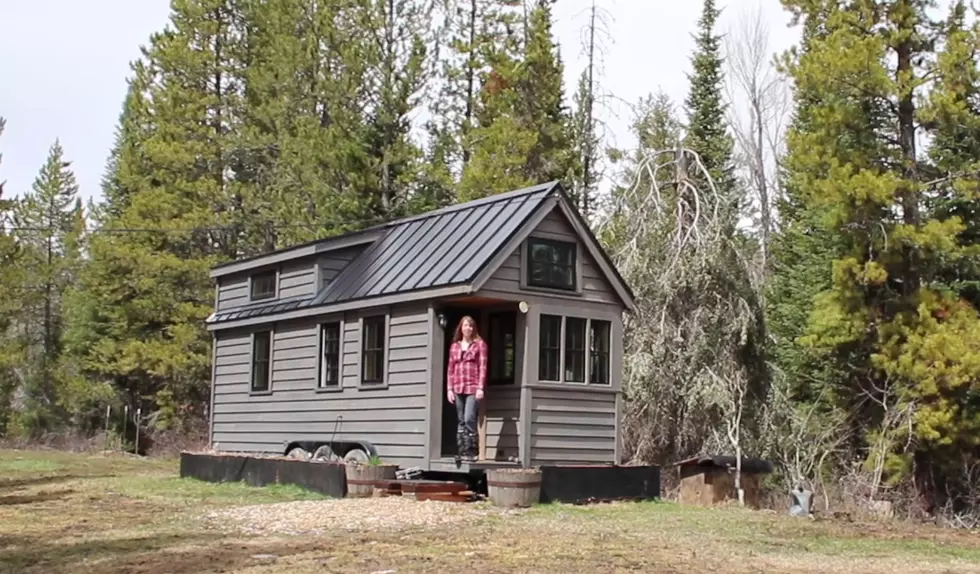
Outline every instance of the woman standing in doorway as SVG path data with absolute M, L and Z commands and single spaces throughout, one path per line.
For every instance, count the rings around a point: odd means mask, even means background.
M 447 396 L 449 402 L 455 404 L 457 415 L 457 458 L 461 457 L 471 462 L 477 459 L 477 402 L 483 399 L 487 372 L 487 344 L 479 335 L 475 321 L 469 316 L 464 316 L 456 327 L 449 353 L 449 362 L 447 376 L 448 387 Z

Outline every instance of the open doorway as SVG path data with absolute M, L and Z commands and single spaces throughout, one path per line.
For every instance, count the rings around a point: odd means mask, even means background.
M 440 400 L 443 401 L 441 429 L 441 444 L 440 455 L 444 457 L 451 457 L 456 455 L 456 430 L 458 424 L 455 405 L 449 403 L 446 397 L 448 389 L 448 379 L 446 375 L 449 363 L 449 351 L 456 328 L 463 317 L 469 315 L 476 321 L 478 329 L 482 336 L 484 329 L 481 320 L 481 309 L 474 307 L 447 307 L 442 310 L 446 320 L 443 354 L 442 372 L 440 378 L 442 382 L 442 395 Z

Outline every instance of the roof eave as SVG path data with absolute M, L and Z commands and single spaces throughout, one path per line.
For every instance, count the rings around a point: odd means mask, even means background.
M 290 311 L 273 313 L 240 319 L 207 323 L 207 330 L 211 331 L 231 329 L 265 324 L 301 318 L 313 317 L 354 310 L 395 305 L 469 294 L 474 292 L 473 284 L 468 282 L 455 285 L 449 285 L 390 295 L 354 299 L 337 303 L 316 305 Z
M 245 259 L 228 262 L 212 267 L 208 276 L 213 279 L 219 277 L 235 274 L 266 266 L 303 258 L 353 246 L 373 243 L 383 234 L 383 230 L 379 229 L 372 230 L 355 234 L 333 238 L 327 238 L 320 241 L 276 251 Z

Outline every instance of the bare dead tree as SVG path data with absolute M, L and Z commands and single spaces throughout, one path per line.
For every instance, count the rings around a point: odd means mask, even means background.
M 627 448 L 635 461 L 657 461 L 695 454 L 707 448 L 731 446 L 742 460 L 745 402 L 752 395 L 752 375 L 739 358 L 741 349 L 752 344 L 752 334 L 757 328 L 758 309 L 748 276 L 748 264 L 733 237 L 726 235 L 725 201 L 697 153 L 687 148 L 653 150 L 641 156 L 632 168 L 632 179 L 625 183 L 625 191 L 614 198 L 613 208 L 596 226 L 607 239 L 612 258 L 637 293 L 638 311 L 626 318 L 624 373 L 627 407 L 624 419 Z M 717 428 L 725 428 L 726 441 L 718 438 Z M 694 182 L 706 182 L 700 189 Z
M 768 42 L 770 31 L 760 8 L 756 7 L 743 11 L 731 34 L 726 35 L 726 85 L 731 103 L 729 121 L 736 140 L 736 156 L 740 169 L 752 190 L 761 238 L 762 269 L 766 269 L 771 235 L 774 227 L 775 204 L 781 194 L 777 172 L 784 149 L 784 135 L 792 104 L 789 82 L 780 75 L 771 59 L 772 54 Z

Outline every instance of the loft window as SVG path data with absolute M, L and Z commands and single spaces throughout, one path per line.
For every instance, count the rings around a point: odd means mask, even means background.
M 491 314 L 489 318 L 489 343 L 490 369 L 489 384 L 508 384 L 514 382 L 515 368 L 516 326 L 516 312 L 504 312 Z
M 271 358 L 271 332 L 268 331 L 254 333 L 252 343 L 251 376 L 250 384 L 252 392 L 266 392 L 270 390 Z
M 528 263 L 527 268 L 527 284 L 531 286 L 572 290 L 576 289 L 576 243 L 532 237 L 527 240 Z
M 276 271 L 264 272 L 251 276 L 250 296 L 252 300 L 258 300 L 271 298 L 275 297 L 276 289 Z
M 590 382 L 594 384 L 601 384 L 606 385 L 610 384 L 610 335 L 611 327 L 610 322 L 592 319 L 590 323 Z
M 383 384 L 384 369 L 385 316 L 379 316 L 367 317 L 363 319 L 362 340 L 362 371 L 361 376 L 363 384 Z
M 340 382 L 340 322 L 333 322 L 321 325 L 321 355 L 319 385 L 320 388 L 334 388 L 339 386 Z
M 562 317 L 552 315 L 541 315 L 540 320 L 539 363 L 539 380 L 546 381 L 560 381 L 560 373 L 561 329 Z
M 585 383 L 586 345 L 586 319 L 567 317 L 565 326 L 564 349 L 564 381 L 581 383 Z

